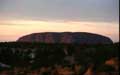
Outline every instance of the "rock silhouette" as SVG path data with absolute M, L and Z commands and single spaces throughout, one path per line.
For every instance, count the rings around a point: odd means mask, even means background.
M 67 43 L 70 44 L 68 43 L 77 44 L 109 44 L 113 43 L 111 39 L 105 36 L 97 34 L 84 32 L 45 32 L 43 33 L 34 33 L 20 37 L 17 41 L 20 42 L 35 42 L 50 43 Z

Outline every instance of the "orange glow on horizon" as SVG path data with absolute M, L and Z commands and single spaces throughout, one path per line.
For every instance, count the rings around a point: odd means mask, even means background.
M 118 40 L 119 36 L 119 25 L 116 23 L 99 22 L 82 22 L 66 21 L 68 22 L 60 21 L 53 22 L 51 21 L 38 21 L 34 20 L 36 21 L 32 20 L 10 20 L 6 21 L 0 21 L 0 41 L 4 40 L 8 40 L 12 41 L 10 40 L 14 41 L 21 36 L 24 35 L 32 33 L 45 32 L 88 32 L 95 33 L 107 36 L 113 39 L 114 40 L 118 39 L 116 40 Z

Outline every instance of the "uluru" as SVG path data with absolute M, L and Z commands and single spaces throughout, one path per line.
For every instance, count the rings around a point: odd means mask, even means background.
M 50 43 L 66 43 L 81 44 L 109 44 L 113 43 L 111 39 L 108 37 L 101 35 L 92 33 L 82 32 L 45 32 L 43 33 L 34 33 L 26 35 L 23 36 L 18 39 L 17 42 L 35 42 Z

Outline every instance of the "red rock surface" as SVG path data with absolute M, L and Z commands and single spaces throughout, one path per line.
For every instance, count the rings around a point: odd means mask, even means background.
M 27 35 L 21 37 L 16 41 L 21 42 L 36 42 L 51 43 L 72 43 L 87 44 L 111 44 L 112 42 L 113 41 L 109 38 L 108 37 L 96 34 L 83 32 L 73 32 L 75 33 L 71 32 L 63 32 L 59 33 L 53 32 L 47 32 L 45 33 L 35 33 Z

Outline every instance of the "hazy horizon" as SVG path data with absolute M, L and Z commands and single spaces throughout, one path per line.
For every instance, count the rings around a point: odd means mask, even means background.
M 115 42 L 118 42 L 119 40 L 119 0 L 51 0 L 53 1 L 49 0 L 0 0 L 0 40 L 1 42 L 10 41 L 15 41 L 20 37 L 27 34 L 42 32 L 85 32 L 94 33 L 106 36 L 110 38 Z

